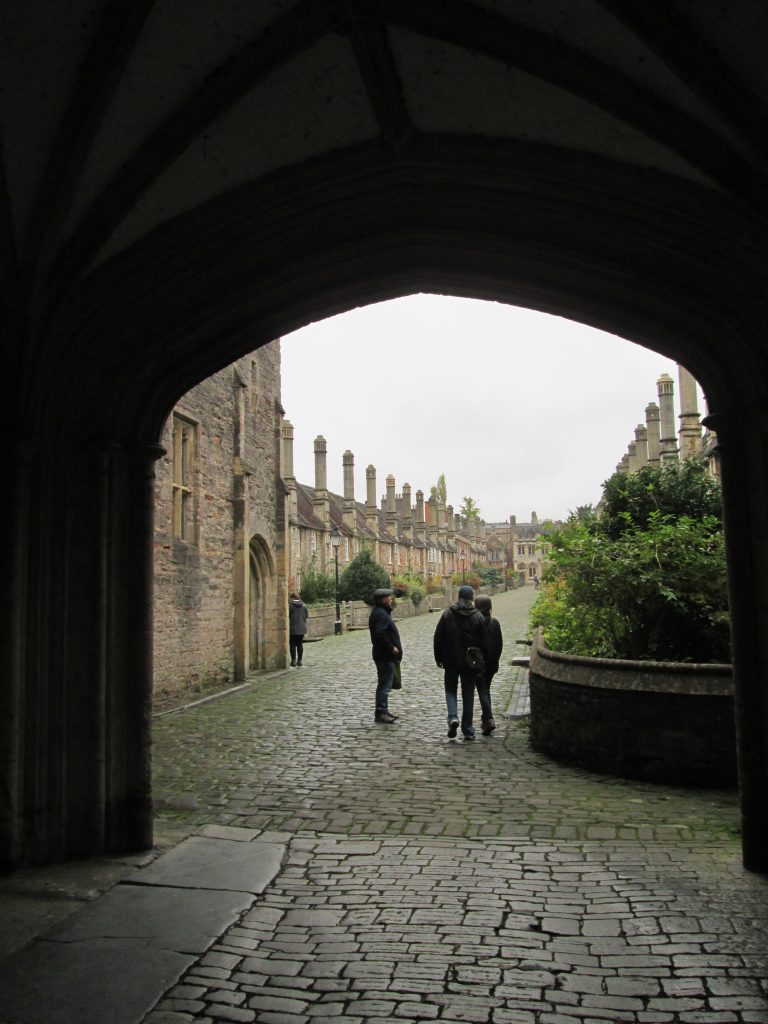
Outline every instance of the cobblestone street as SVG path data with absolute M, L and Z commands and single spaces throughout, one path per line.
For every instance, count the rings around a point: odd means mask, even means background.
M 548 1024 L 604 1022 L 768 1022 L 768 879 L 745 872 L 740 865 L 737 793 L 687 791 L 618 780 L 563 766 L 529 751 L 525 718 L 504 715 L 520 709 L 524 673 L 509 660 L 528 651 L 513 642 L 524 633 L 533 588 L 495 596 L 493 609 L 505 632 L 505 652 L 492 690 L 498 731 L 473 742 L 447 739 L 441 672 L 434 665 L 431 646 L 437 615 L 403 620 L 403 690 L 392 694 L 390 708 L 402 717 L 393 725 L 373 724 L 374 669 L 367 630 L 306 645 L 304 667 L 264 677 L 235 693 L 155 719 L 155 784 L 159 833 L 173 840 L 188 834 L 281 844 L 286 852 L 280 872 L 256 902 L 187 973 L 146 1019 L 148 1024 L 229 1021 L 299 1024 L 315 1017 L 348 1022 L 446 1020 Z

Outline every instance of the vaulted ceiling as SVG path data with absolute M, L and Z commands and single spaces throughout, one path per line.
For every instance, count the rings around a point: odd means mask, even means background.
M 323 239 L 337 265 L 347 259 L 365 279 L 366 239 L 382 239 L 389 223 L 415 228 L 400 235 L 391 260 L 412 271 L 437 224 L 427 213 L 431 204 L 451 211 L 457 249 L 455 290 L 472 270 L 466 239 L 498 210 L 499 232 L 527 239 L 526 260 L 557 235 L 575 270 L 587 236 L 600 234 L 591 212 L 599 207 L 639 236 L 668 217 L 675 222 L 670 235 L 686 233 L 724 251 L 735 289 L 762 246 L 768 205 L 768 64 L 768 6 L 759 0 L 672 0 L 662 5 L 628 0 L 325 0 L 6 0 L 0 32 L 0 126 L 2 133 L 0 208 L 3 313 L 26 323 L 30 342 L 57 322 L 69 351 L 83 333 L 115 339 L 114 371 L 125 365 L 140 333 L 168 339 L 245 331 L 252 307 L 231 318 L 249 287 L 278 288 L 314 255 L 318 288 L 329 298 L 296 303 L 295 323 L 261 308 L 263 331 L 294 325 L 355 301 L 354 287 L 333 299 L 333 281 L 322 282 Z M 518 194 L 515 218 L 507 222 L 497 195 L 505 190 Z M 188 347 L 188 384 L 211 366 Z M 709 253 L 703 253 L 698 294 L 707 295 Z M 408 288 L 393 271 L 381 295 Z M 279 259 L 286 237 L 298 224 L 303 232 Z M 621 258 L 605 245 L 599 266 Z M 372 283 L 360 287 L 360 300 L 378 294 Z M 522 299 L 546 307 L 530 287 Z M 369 202 L 372 190 L 381 198 L 376 213 Z M 243 347 L 238 339 L 219 361 Z M 700 273 L 690 264 L 686 281 Z

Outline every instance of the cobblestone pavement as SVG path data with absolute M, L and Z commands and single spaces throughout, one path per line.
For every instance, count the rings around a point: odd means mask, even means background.
M 528 588 L 493 598 L 507 644 L 494 688 L 497 733 L 468 742 L 447 739 L 441 675 L 430 653 L 436 615 L 400 622 L 405 650 L 402 691 L 391 696 L 390 707 L 402 717 L 392 726 L 373 724 L 374 673 L 367 633 L 355 633 L 305 646 L 305 667 L 264 678 L 236 694 L 156 719 L 155 765 L 160 832 L 178 835 L 199 831 L 247 840 L 255 835 L 287 843 L 282 872 L 235 927 L 228 930 L 146 1019 L 147 1024 L 230 1021 L 302 1024 L 315 1018 L 360 1022 L 443 1020 L 519 1024 L 768 1022 L 768 879 L 745 872 L 740 865 L 737 795 L 733 792 L 699 792 L 633 783 L 559 765 L 529 750 L 525 720 L 502 715 L 519 707 L 524 670 L 509 666 L 509 658 L 527 652 L 513 643 L 523 634 L 532 592 Z

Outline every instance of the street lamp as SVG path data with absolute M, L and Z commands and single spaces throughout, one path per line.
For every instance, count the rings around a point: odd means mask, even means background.
M 336 619 L 334 629 L 334 635 L 340 635 L 342 631 L 341 624 L 339 593 L 339 573 L 338 554 L 341 541 L 341 535 L 338 528 L 334 527 L 330 533 L 330 539 L 334 554 L 335 564 L 335 589 Z
M 460 554 L 461 567 L 462 575 L 462 583 L 465 583 L 465 573 L 466 553 L 463 549 Z

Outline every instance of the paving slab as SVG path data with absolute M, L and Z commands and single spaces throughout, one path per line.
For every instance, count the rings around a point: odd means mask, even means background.
M 192 836 L 148 866 L 126 876 L 125 882 L 142 885 L 169 886 L 198 889 L 210 889 L 257 893 L 262 892 L 280 870 L 285 848 L 282 844 L 275 843 Z

